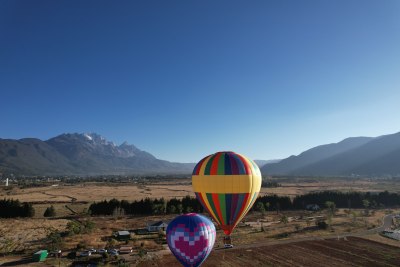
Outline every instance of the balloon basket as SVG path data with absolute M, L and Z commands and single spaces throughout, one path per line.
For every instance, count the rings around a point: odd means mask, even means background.
M 226 236 L 225 236 L 223 240 L 224 246 L 224 248 L 233 248 L 232 239 L 230 235 Z

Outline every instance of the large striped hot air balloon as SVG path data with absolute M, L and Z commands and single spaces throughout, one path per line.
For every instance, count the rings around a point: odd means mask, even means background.
M 197 198 L 203 206 L 223 230 L 225 234 L 229 236 L 237 224 L 243 219 L 254 203 L 257 197 L 261 187 L 261 173 L 257 165 L 251 160 L 242 155 L 232 152 L 218 152 L 204 158 L 195 166 L 192 176 L 192 185 Z

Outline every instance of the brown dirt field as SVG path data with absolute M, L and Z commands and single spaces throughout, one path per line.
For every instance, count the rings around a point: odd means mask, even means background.
M 4 197 L 9 198 L 18 199 L 23 202 L 39 202 L 54 203 L 58 202 L 67 203 L 72 201 L 73 198 L 76 202 L 87 202 L 91 203 L 95 201 L 108 200 L 115 198 L 122 200 L 127 200 L 131 201 L 135 200 L 139 200 L 147 197 L 152 198 L 156 198 L 163 197 L 168 199 L 176 197 L 180 198 L 189 195 L 194 196 L 191 186 L 177 185 L 171 187 L 154 185 L 115 184 L 111 185 L 99 184 L 82 184 L 73 186 L 65 185 L 61 185 L 56 187 L 50 186 L 35 188 L 15 189 L 10 192 L 6 193 L 0 190 L 0 198 Z
M 56 219 L 52 220 L 46 219 L 0 219 L 0 253 L 4 252 L 13 251 L 18 251 L 27 250 L 29 251 L 33 248 L 40 246 L 40 241 L 44 238 L 49 234 L 51 230 L 63 231 L 68 223 L 68 220 L 62 219 Z
M 345 241 L 338 241 L 334 239 L 317 241 L 307 241 L 276 245 L 270 245 L 244 249 L 237 248 L 231 249 L 214 249 L 208 258 L 202 266 L 296 266 L 396 266 L 400 266 L 399 248 L 360 238 L 350 237 Z M 140 263 L 138 266 L 144 267 L 151 266 L 178 266 L 178 262 L 171 253 L 155 259 Z
M 69 185 L 47 186 L 41 187 L 20 189 L 16 187 L 5 189 L 4 187 L 0 188 L 0 198 L 6 197 L 28 202 L 53 203 L 67 203 L 73 200 L 77 202 L 91 202 L 114 198 L 128 200 L 128 201 L 137 200 L 148 197 L 152 198 L 161 197 L 168 199 L 176 197 L 180 198 L 189 195 L 194 196 L 191 184 L 191 179 L 183 178 L 179 179 L 164 181 L 152 181 L 145 184 L 141 183 L 115 183 L 111 184 L 107 183 L 83 183 L 75 185 Z M 281 183 L 282 187 L 272 188 L 262 188 L 260 195 L 273 194 L 291 196 L 317 191 L 329 190 L 348 191 L 380 191 L 387 190 L 391 192 L 400 192 L 400 182 L 390 180 L 368 179 L 316 179 L 296 178 L 281 181 L 276 177 L 274 181 Z

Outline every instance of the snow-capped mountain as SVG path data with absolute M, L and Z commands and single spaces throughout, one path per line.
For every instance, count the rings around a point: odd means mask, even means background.
M 10 171 L 17 173 L 28 175 L 45 174 L 87 174 L 91 175 L 98 174 L 121 174 L 144 173 L 190 173 L 195 164 L 174 163 L 158 159 L 149 153 L 125 142 L 119 146 L 114 143 L 95 133 L 65 133 L 45 141 L 37 139 L 22 139 L 18 140 L 6 139 L 0 139 L 0 172 Z

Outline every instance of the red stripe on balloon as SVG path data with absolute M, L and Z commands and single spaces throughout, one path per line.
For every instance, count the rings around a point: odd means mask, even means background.
M 219 218 L 218 222 L 219 221 L 221 222 L 221 226 L 222 225 L 224 221 L 223 218 L 220 206 L 219 198 L 218 193 L 212 193 L 212 197 L 215 208 L 217 212 L 216 216 L 220 217 Z
M 218 173 L 218 167 L 219 159 L 222 153 L 217 153 L 214 158 L 212 163 L 211 168 L 210 175 L 217 175 Z

